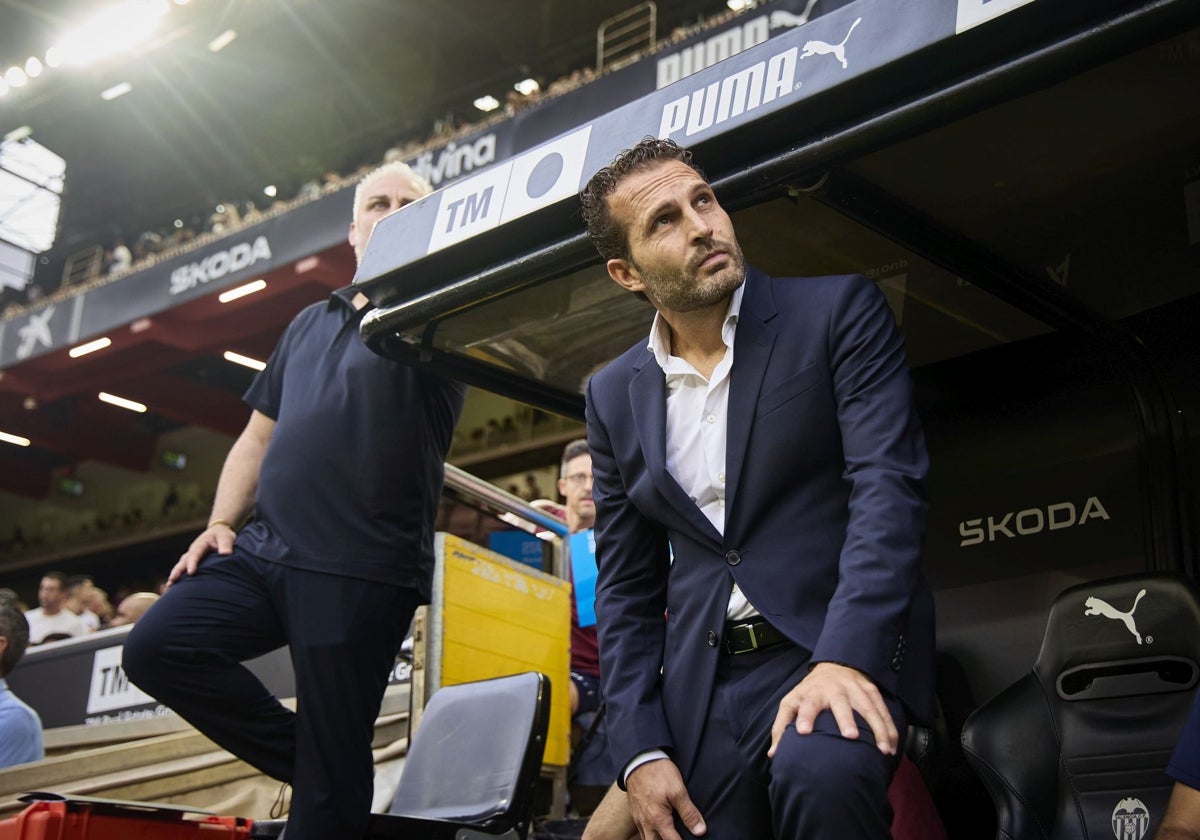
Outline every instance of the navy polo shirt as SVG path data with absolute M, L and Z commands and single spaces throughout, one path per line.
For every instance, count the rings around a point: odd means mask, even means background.
M 337 290 L 328 301 L 308 306 L 290 323 L 267 364 L 244 396 L 251 407 L 277 421 L 259 473 L 255 520 L 238 534 L 237 547 L 264 559 L 299 568 L 414 588 L 428 598 L 433 566 L 433 528 L 444 476 L 444 462 L 465 396 L 464 387 L 372 353 L 359 338 L 359 325 L 365 309 L 356 311 L 351 304 L 355 288 Z

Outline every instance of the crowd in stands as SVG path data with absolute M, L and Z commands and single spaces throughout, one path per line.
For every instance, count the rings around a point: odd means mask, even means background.
M 119 237 L 77 257 L 88 263 L 80 273 L 72 272 L 69 265 L 62 280 L 41 278 L 21 291 L 0 286 L 0 318 L 14 317 L 52 296 L 66 295 L 140 271 L 212 242 L 238 230 L 279 215 L 326 194 L 353 186 L 364 174 L 380 165 L 378 160 L 365 161 L 348 175 L 327 170 L 321 178 L 304 182 L 291 200 L 276 199 L 262 209 L 250 198 L 220 202 L 211 214 L 199 214 L 157 229 L 148 230 L 135 237 Z M 582 87 L 602 75 L 590 66 L 560 77 L 544 89 L 525 95 L 511 89 L 502 108 L 478 122 L 463 122 L 450 115 L 435 121 L 430 135 L 424 139 L 396 144 L 384 153 L 383 162 L 412 159 L 424 152 L 483 130 L 542 99 L 560 96 Z M 677 27 L 668 38 L 657 40 L 652 54 L 733 18 L 738 13 L 726 11 L 690 26 Z M 606 73 L 646 56 L 646 51 L 625 56 L 618 65 L 604 69 Z
M 28 625 L 28 645 L 33 646 L 89 634 L 101 630 L 135 623 L 157 599 L 161 593 L 162 584 L 155 585 L 158 591 L 135 591 L 129 586 L 122 586 L 115 595 L 116 607 L 106 591 L 96 586 L 91 577 L 84 575 L 69 576 L 57 571 L 49 571 L 42 576 L 37 593 L 38 607 L 29 608 L 12 589 L 0 589 L 0 597 L 9 598 L 21 609 Z

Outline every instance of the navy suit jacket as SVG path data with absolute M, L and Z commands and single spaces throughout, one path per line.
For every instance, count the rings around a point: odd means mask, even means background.
M 934 608 L 919 562 L 926 512 L 924 484 L 928 461 L 900 336 L 884 297 L 866 277 L 770 278 L 750 268 L 737 324 L 728 408 L 725 530 L 720 535 L 665 468 L 665 375 L 644 343 L 629 350 L 593 377 L 587 388 L 587 425 L 595 482 L 598 577 L 596 605 L 610 748 L 619 768 L 645 749 L 665 748 L 688 778 L 711 695 L 728 598 L 734 581 L 768 621 L 818 660 L 847 664 L 867 674 L 881 689 L 899 698 L 917 721 L 933 717 Z

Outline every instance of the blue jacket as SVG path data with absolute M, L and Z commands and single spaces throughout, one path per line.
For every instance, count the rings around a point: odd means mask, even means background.
M 915 720 L 932 718 L 934 673 L 933 600 L 919 568 L 926 512 L 924 485 L 928 460 L 899 333 L 884 297 L 865 277 L 771 278 L 750 269 L 739 315 L 728 407 L 726 522 L 722 537 L 667 471 L 665 460 L 665 388 L 663 372 L 644 343 L 634 347 L 591 378 L 587 393 L 588 436 L 595 476 L 598 628 L 611 749 L 618 768 L 645 749 L 665 748 L 687 778 L 711 695 L 729 591 L 734 580 L 767 620 L 818 660 L 847 664 L 869 675 L 880 688 L 900 698 Z

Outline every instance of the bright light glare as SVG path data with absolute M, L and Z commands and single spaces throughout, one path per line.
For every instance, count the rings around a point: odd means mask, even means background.
M 249 283 L 221 293 L 217 299 L 222 303 L 227 303 L 258 291 L 264 289 L 266 285 L 265 281 L 261 278 Z
M 539 91 L 540 87 L 537 81 L 531 78 L 527 78 L 514 84 L 514 89 L 524 96 L 528 96 Z
M 496 109 L 500 107 L 500 102 L 494 97 L 490 95 L 486 95 L 474 100 L 474 106 L 481 111 L 488 112 Z
M 56 68 L 62 65 L 62 52 L 58 47 L 52 46 L 46 51 L 45 61 L 46 65 L 51 68 Z
M 27 82 L 27 77 L 25 73 L 20 67 L 12 66 L 5 72 L 4 79 L 11 88 L 18 88 L 24 86 Z
M 127 82 L 122 82 L 101 92 L 100 97 L 106 101 L 111 101 L 132 91 L 132 85 Z
M 735 12 L 739 12 L 752 7 L 754 5 L 753 0 L 727 0 L 726 4 L 729 9 Z
M 7 94 L 9 87 L 6 81 L 0 76 L 0 97 L 1 97 Z
M 146 405 L 101 391 L 98 395 L 100 400 L 115 406 L 139 413 L 144 413 L 148 410 Z
M 36 57 L 31 57 L 26 61 L 25 68 L 25 73 L 30 78 L 36 78 L 42 73 L 43 65 L 41 61 Z
M 24 437 L 11 434 L 0 431 L 0 441 L 23 447 L 27 447 L 31 445 L 30 439 Z
M 80 64 L 95 61 L 133 48 L 150 38 L 156 29 L 160 20 L 170 8 L 166 0 L 124 0 L 106 7 L 66 34 L 57 45 L 63 61 L 72 64 Z
M 68 355 L 72 358 L 77 358 L 90 353 L 109 347 L 112 343 L 108 337 L 102 337 L 77 346 L 69 350 Z
M 274 198 L 277 194 L 277 187 L 274 185 L 269 185 L 264 187 L 263 191 L 266 196 Z
M 237 364 L 259 371 L 264 370 L 266 366 L 265 362 L 231 351 L 224 351 L 223 358 L 228 361 Z
M 208 50 L 214 53 L 219 52 L 231 43 L 237 38 L 237 32 L 232 29 L 227 29 L 211 41 L 208 45 Z

